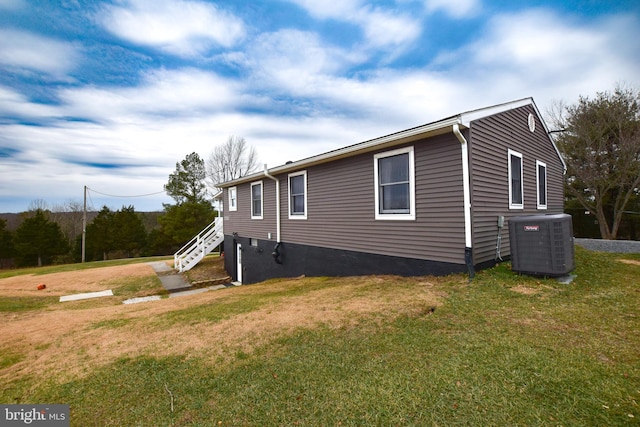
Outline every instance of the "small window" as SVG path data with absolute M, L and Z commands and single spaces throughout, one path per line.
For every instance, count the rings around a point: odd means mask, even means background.
M 307 204 L 307 185 L 306 180 L 307 175 L 306 171 L 295 173 L 289 175 L 289 219 L 307 219 L 307 212 L 306 208 Z
M 537 170 L 537 205 L 538 209 L 547 209 L 547 168 L 545 163 L 538 161 L 536 162 Z
M 415 189 L 414 166 L 414 155 L 413 146 L 374 155 L 374 162 L 376 219 L 403 220 L 415 220 Z
M 509 209 L 524 209 L 523 188 L 523 158 L 522 154 L 508 149 L 508 159 L 509 189 Z
M 237 211 L 237 187 L 230 187 L 228 190 L 228 197 L 229 211 Z
M 251 219 L 263 219 L 263 194 L 262 181 L 251 183 Z
M 258 247 L 258 240 L 254 238 L 250 238 L 250 246 L 254 247 Z

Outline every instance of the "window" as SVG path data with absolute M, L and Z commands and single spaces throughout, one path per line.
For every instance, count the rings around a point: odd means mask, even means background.
M 415 190 L 414 167 L 414 151 L 412 146 L 387 152 L 376 154 L 374 160 L 376 219 L 403 220 L 415 220 Z
M 251 219 L 263 219 L 262 213 L 263 211 L 263 194 L 262 181 L 258 181 L 251 184 Z
M 295 173 L 289 175 L 289 219 L 307 219 L 307 214 L 306 208 L 307 202 L 306 191 L 306 171 Z
M 237 211 L 237 187 L 230 187 L 228 190 L 228 197 L 229 211 Z
M 511 150 L 508 150 L 509 164 L 508 163 L 509 185 L 509 209 L 524 209 L 523 190 L 523 158 L 521 154 Z
M 536 162 L 537 174 L 537 205 L 538 209 L 547 209 L 547 168 L 545 163 L 538 161 Z

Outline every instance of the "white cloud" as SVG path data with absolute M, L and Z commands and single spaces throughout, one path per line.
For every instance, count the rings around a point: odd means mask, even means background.
M 146 74 L 140 86 L 127 88 L 109 88 L 85 87 L 65 89 L 59 92 L 59 97 L 65 104 L 64 109 L 65 115 L 90 119 L 105 123 L 113 122 L 134 123 L 142 116 L 153 117 L 158 121 L 167 120 L 175 116 L 188 116 L 197 117 L 217 111 L 232 109 L 242 102 L 247 103 L 247 97 L 243 96 L 241 86 L 237 83 L 222 78 L 212 73 L 188 68 L 177 70 L 160 70 Z
M 36 118 L 49 118 L 54 116 L 58 113 L 58 109 L 54 107 L 32 102 L 27 99 L 27 97 L 11 88 L 0 86 L 0 116 L 5 117 Z
M 441 10 L 445 13 L 454 18 L 463 18 L 477 14 L 481 7 L 480 0 L 425 0 L 426 10 L 432 13 Z
M 488 32 L 477 41 L 449 54 L 443 55 L 436 62 L 450 70 L 451 76 L 460 81 L 474 81 L 478 88 L 490 89 L 492 95 L 499 94 L 506 99 L 531 95 L 546 101 L 563 98 L 573 102 L 579 94 L 587 95 L 597 90 L 606 90 L 612 88 L 616 81 L 636 81 L 640 64 L 640 51 L 636 42 L 640 35 L 638 18 L 613 16 L 594 23 L 582 23 L 571 18 L 548 10 L 539 9 L 496 16 L 487 24 Z
M 407 14 L 392 10 L 385 9 L 364 4 L 358 0 L 331 2 L 320 0 L 289 0 L 308 11 L 307 12 L 318 19 L 332 19 L 350 23 L 358 26 L 362 29 L 366 41 L 364 45 L 374 48 L 391 48 L 398 49 L 416 40 L 422 30 L 418 19 Z
M 137 44 L 151 46 L 182 57 L 190 57 L 206 53 L 215 46 L 231 47 L 244 36 L 244 24 L 240 19 L 212 4 L 197 1 L 179 0 L 130 0 L 124 2 L 123 6 L 110 5 L 104 6 L 102 16 L 98 18 L 107 29 L 118 36 Z
M 385 11 L 377 8 L 372 10 L 362 10 L 358 15 L 358 20 L 363 28 L 368 44 L 378 47 L 387 47 L 400 46 L 412 42 L 417 39 L 421 32 L 421 27 L 418 21 L 411 17 L 396 13 Z
M 44 37 L 24 31 L 5 29 L 0 29 L 0 63 L 13 67 L 24 68 L 47 73 L 60 78 L 67 72 L 75 67 L 79 56 L 78 51 L 73 44 Z
M 362 54 L 337 47 L 323 44 L 317 34 L 293 30 L 282 30 L 275 33 L 267 33 L 260 36 L 249 47 L 245 55 L 236 58 L 242 65 L 253 72 L 253 79 L 252 83 L 264 87 L 278 88 L 290 95 L 318 95 L 318 83 L 332 75 L 340 74 L 366 58 Z

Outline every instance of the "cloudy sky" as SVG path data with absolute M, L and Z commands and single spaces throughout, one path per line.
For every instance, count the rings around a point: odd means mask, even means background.
M 139 211 L 158 210 L 173 200 L 163 194 L 137 198 L 103 196 L 135 196 L 161 192 L 177 162 L 193 151 L 205 158 L 231 135 L 241 136 L 257 149 L 260 161 L 271 167 L 436 120 L 464 111 L 531 96 L 543 113 L 555 99 L 573 103 L 580 96 L 613 89 L 618 82 L 640 88 L 640 3 L 636 0 L 384 0 L 373 2 L 354 0 L 261 0 L 249 1 L 163 0 L 0 0 L 0 212 L 22 212 L 36 199 L 53 205 L 82 200 L 84 186 L 89 186 L 89 203 L 95 207 L 133 205 Z

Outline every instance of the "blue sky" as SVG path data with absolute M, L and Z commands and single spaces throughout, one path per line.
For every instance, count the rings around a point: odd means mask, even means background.
M 618 82 L 640 88 L 640 3 L 634 0 L 594 1 L 389 0 L 376 2 L 308 0 L 269 1 L 141 0 L 91 1 L 87 0 L 0 0 L 0 212 L 22 212 L 35 200 L 44 200 L 52 206 L 82 201 L 84 185 L 91 187 L 89 203 L 98 209 L 105 204 L 113 209 L 132 204 L 138 211 L 159 210 L 172 200 L 163 194 L 137 198 L 103 196 L 99 193 L 126 196 L 160 193 L 176 163 L 195 150 L 204 159 L 231 135 L 243 136 L 257 150 L 260 162 L 275 166 L 429 122 L 472 109 L 532 96 L 543 113 L 558 99 L 572 104 L 580 96 L 613 89 Z

